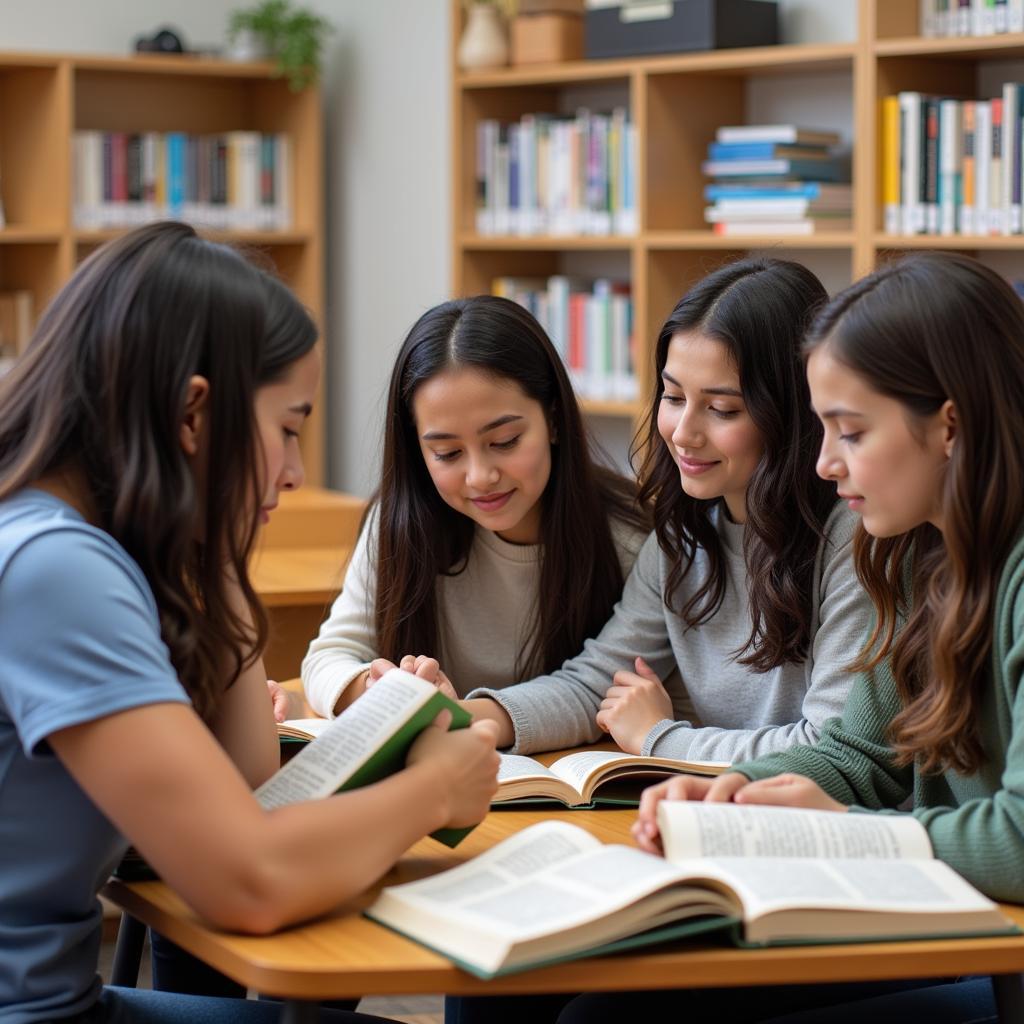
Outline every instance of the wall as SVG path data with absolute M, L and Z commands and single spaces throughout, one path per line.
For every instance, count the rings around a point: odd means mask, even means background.
M 449 284 L 449 0 L 304 0 L 337 26 L 328 46 L 324 83 L 327 166 L 328 265 L 327 270 L 329 479 L 336 487 L 367 494 L 376 476 L 385 389 L 392 358 L 406 330 L 421 312 L 447 296 Z M 0 48 L 127 53 L 135 36 L 167 24 L 182 31 L 190 45 L 221 44 L 228 14 L 241 0 L 175 0 L 171 18 L 167 1 L 75 0 L 0 0 Z M 837 41 L 854 38 L 855 22 L 853 0 L 781 0 L 782 36 L 788 41 Z M 599 428 L 602 439 L 620 460 L 627 434 L 622 424 Z

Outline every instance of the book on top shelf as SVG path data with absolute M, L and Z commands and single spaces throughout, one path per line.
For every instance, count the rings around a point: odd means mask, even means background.
M 494 805 L 556 802 L 574 809 L 592 808 L 600 804 L 638 806 L 641 790 L 657 780 L 680 774 L 714 776 L 729 770 L 729 762 L 707 761 L 692 761 L 626 754 L 620 751 L 585 750 L 563 756 L 546 767 L 535 759 L 520 755 L 502 754 L 498 775 L 499 790 L 493 801 Z
M 804 218 L 789 220 L 755 220 L 751 219 L 722 221 L 713 224 L 713 232 L 717 235 L 728 237 L 735 237 L 747 235 L 788 236 L 795 237 L 810 236 L 822 233 L 851 231 L 853 222 L 848 218 Z
M 332 794 L 372 784 L 402 769 L 413 741 L 444 709 L 451 712 L 450 730 L 469 726 L 472 716 L 429 683 L 407 672 L 393 668 L 333 720 L 300 720 L 278 726 L 279 736 L 311 740 L 254 793 L 257 799 L 266 810 L 296 802 L 326 797 Z M 455 846 L 471 829 L 442 829 L 432 835 L 446 845 Z
M 784 159 L 742 160 L 707 160 L 702 163 L 702 172 L 709 177 L 730 178 L 734 177 L 765 179 L 777 178 L 789 179 L 793 178 L 824 182 L 839 182 L 844 180 L 844 169 L 840 162 L 834 159 L 811 160 L 782 158 Z
M 716 141 L 720 143 L 745 143 L 764 142 L 794 145 L 831 147 L 839 144 L 841 139 L 838 133 L 830 131 L 812 130 L 799 127 L 795 125 L 780 124 L 778 125 L 744 125 L 719 127 L 716 132 Z
M 947 37 L 982 36 L 1024 31 L 1024 0 L 919 0 L 920 28 L 921 35 L 927 38 Z
M 487 978 L 567 959 L 716 931 L 739 945 L 849 942 L 1003 934 L 1019 931 L 994 904 L 933 855 L 926 831 L 914 817 L 839 813 L 774 807 L 666 801 L 659 805 L 658 819 L 666 853 L 665 859 L 622 845 L 604 845 L 585 830 L 557 820 L 533 825 L 460 866 L 418 881 L 386 887 L 366 915 L 443 955 L 471 973 Z

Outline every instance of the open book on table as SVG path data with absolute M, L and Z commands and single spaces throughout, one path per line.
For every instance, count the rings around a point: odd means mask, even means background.
M 914 818 L 749 806 L 664 801 L 659 807 L 659 823 L 666 850 L 665 859 L 624 845 L 605 845 L 581 828 L 556 820 L 533 825 L 460 866 L 419 881 L 386 887 L 366 915 L 437 951 L 476 976 L 486 978 L 552 962 L 713 931 L 740 945 L 841 942 L 1008 933 L 1017 930 L 989 900 L 933 855 L 925 830 Z
M 598 804 L 638 806 L 640 792 L 656 779 L 678 774 L 717 775 L 729 770 L 729 762 L 694 762 L 649 756 L 637 756 L 617 751 L 585 750 L 563 756 L 546 767 L 535 759 L 520 755 L 502 754 L 498 776 L 499 788 L 493 802 L 498 805 L 557 801 L 571 808 L 591 808 Z
M 278 737 L 282 742 L 295 743 L 308 743 L 325 731 L 332 723 L 333 719 L 314 717 L 315 718 L 290 719 L 277 724 Z
M 298 801 L 321 798 L 336 792 L 358 788 L 378 781 L 402 769 L 409 749 L 418 734 L 433 721 L 441 710 L 448 709 L 452 715 L 450 729 L 467 727 L 472 719 L 469 713 L 424 680 L 398 669 L 392 669 L 333 720 L 321 719 L 302 720 L 313 724 L 316 736 L 254 793 L 264 808 L 269 809 Z M 442 829 L 432 836 L 453 847 L 470 829 Z

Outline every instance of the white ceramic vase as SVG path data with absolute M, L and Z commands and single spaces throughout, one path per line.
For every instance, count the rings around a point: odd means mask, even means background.
M 242 62 L 264 60 L 270 57 L 271 51 L 266 36 L 251 29 L 242 29 L 232 39 L 226 51 L 225 55 L 228 59 Z
M 481 69 L 505 65 L 508 61 L 509 53 L 508 43 L 499 10 L 490 3 L 473 3 L 468 10 L 466 24 L 459 42 L 457 56 L 459 67 L 465 70 Z

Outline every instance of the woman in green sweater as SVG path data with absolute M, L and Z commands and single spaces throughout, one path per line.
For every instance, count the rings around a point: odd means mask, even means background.
M 1024 433 L 1020 423 L 1024 390 L 1024 306 L 1006 282 L 972 258 L 930 253 L 887 266 L 843 292 L 820 314 L 806 346 L 812 403 L 826 430 L 817 468 L 862 517 L 854 548 L 858 573 L 876 608 L 876 627 L 852 667 L 860 673 L 842 717 L 827 724 L 820 742 L 743 764 L 713 782 L 684 778 L 647 790 L 634 832 L 641 846 L 658 849 L 655 807 L 661 799 L 702 799 L 825 809 L 891 811 L 913 797 L 913 814 L 928 832 L 935 854 L 993 899 L 1024 903 L 1024 512 Z M 852 1001 L 873 991 L 842 986 L 843 1006 L 824 988 L 817 1006 L 785 1021 L 845 1022 L 919 1019 L 944 1023 L 996 1019 L 991 980 L 982 978 Z M 768 988 L 755 1015 L 735 1019 L 768 1020 L 801 1004 L 774 1000 Z M 578 1005 L 575 1021 L 603 1017 Z

